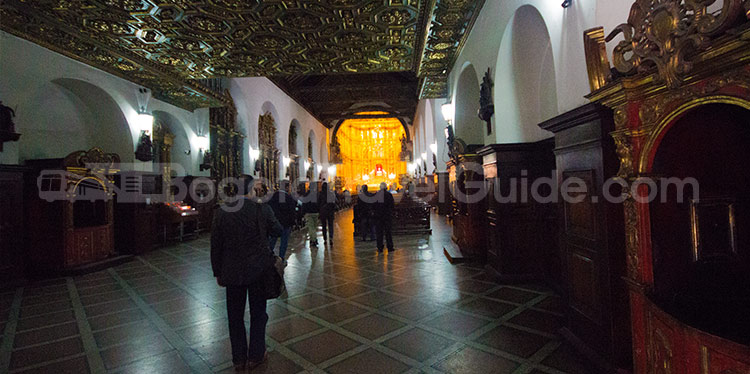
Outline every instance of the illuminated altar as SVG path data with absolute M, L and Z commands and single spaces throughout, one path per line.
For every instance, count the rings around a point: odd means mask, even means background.
M 406 143 L 406 135 L 403 126 L 397 118 L 368 118 L 366 119 L 349 119 L 343 122 L 335 136 L 338 142 L 341 165 L 337 165 L 336 174 L 342 181 L 345 188 L 351 191 L 356 191 L 358 185 L 367 184 L 372 189 L 377 189 L 381 182 L 385 182 L 390 185 L 399 183 L 400 176 L 407 173 L 407 162 L 401 161 L 402 143 Z

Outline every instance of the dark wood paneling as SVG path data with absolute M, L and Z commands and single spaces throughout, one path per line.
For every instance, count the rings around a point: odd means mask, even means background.
M 23 279 L 25 263 L 23 253 L 23 241 L 25 233 L 24 217 L 23 180 L 24 169 L 0 165 L 0 289 L 18 283 Z
M 534 180 L 544 177 L 549 178 L 554 168 L 553 139 L 549 139 L 542 142 L 514 144 L 498 144 L 485 147 L 477 152 L 483 156 L 483 165 L 488 193 L 484 215 L 485 240 L 488 248 L 488 266 L 500 279 L 507 280 L 534 279 L 547 279 L 552 284 L 558 283 L 560 260 L 558 253 L 556 234 L 556 208 L 552 205 L 533 200 L 530 188 Z M 544 191 L 542 195 L 547 196 L 552 191 Z
M 625 261 L 623 218 L 622 205 L 607 203 L 602 197 L 602 187 L 607 179 L 615 176 L 619 168 L 613 139 L 608 134 L 615 129 L 611 110 L 593 104 L 589 104 L 542 123 L 540 127 L 555 133 L 555 156 L 558 181 L 561 187 L 564 180 L 577 177 L 586 187 L 587 193 L 579 196 L 582 200 L 578 202 L 561 201 L 558 205 L 561 212 L 559 238 L 561 253 L 563 259 L 562 274 L 565 295 L 568 305 L 567 328 L 577 341 L 585 344 L 587 353 L 594 352 L 600 363 L 607 363 L 613 367 L 629 368 L 631 364 L 631 350 L 628 299 L 626 286 L 622 278 L 625 274 Z

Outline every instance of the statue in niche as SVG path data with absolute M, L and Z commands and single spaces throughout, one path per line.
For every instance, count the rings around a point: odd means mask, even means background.
M 135 153 L 135 157 L 137 160 L 145 162 L 152 161 L 154 157 L 153 146 L 150 136 L 144 131 L 142 131 Z
M 0 131 L 5 132 L 11 133 L 15 133 L 15 125 L 13 119 L 15 116 L 15 111 L 11 108 L 2 104 L 2 101 L 0 101 Z
M 15 111 L 11 108 L 7 106 L 2 105 L 2 101 L 0 101 L 0 151 L 4 150 L 2 144 L 7 141 L 16 141 L 20 138 L 20 134 L 15 133 L 15 125 L 13 121 L 13 117 L 15 117 Z
M 494 106 L 492 100 L 492 91 L 493 83 L 491 79 L 491 72 L 489 68 L 488 69 L 484 76 L 483 81 L 480 87 L 480 107 L 478 110 L 478 117 L 487 123 L 487 134 L 491 134 L 491 118 L 494 113 Z
M 399 153 L 399 157 L 401 161 L 412 161 L 411 154 L 409 150 L 409 142 L 407 139 L 405 134 L 402 134 L 401 139 L 400 137 L 401 147 L 401 152 Z
M 337 138 L 335 137 L 334 137 L 331 143 L 331 151 L 330 162 L 334 164 L 337 164 L 342 163 L 340 144 Z

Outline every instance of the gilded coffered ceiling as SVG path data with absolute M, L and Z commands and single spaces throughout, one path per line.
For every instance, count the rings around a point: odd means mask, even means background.
M 445 94 L 445 77 L 483 0 L 284 0 L 280 1 L 238 0 L 3 0 L 0 4 L 1 29 L 152 89 L 156 97 L 189 109 L 220 105 L 227 99 L 223 93 L 210 90 L 200 80 L 221 77 L 323 75 L 353 73 L 383 73 L 413 71 L 420 78 L 422 97 L 439 97 Z

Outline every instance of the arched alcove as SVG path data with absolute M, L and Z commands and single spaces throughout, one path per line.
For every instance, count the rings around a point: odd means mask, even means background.
M 508 24 L 502 38 L 495 68 L 494 99 L 496 116 L 501 115 L 496 122 L 496 142 L 503 143 L 530 142 L 552 137 L 551 133 L 541 129 L 536 125 L 558 114 L 555 67 L 549 33 L 544 20 L 538 10 L 530 5 L 525 5 L 517 9 L 512 19 Z
M 463 141 L 468 145 L 480 145 L 484 144 L 484 137 L 482 132 L 485 125 L 483 121 L 478 117 L 477 113 L 479 108 L 480 86 L 477 77 L 476 71 L 472 65 L 468 63 L 462 70 L 457 83 L 455 98 L 455 115 L 454 126 L 455 136 Z
M 297 119 L 293 119 L 290 124 L 287 134 L 287 150 L 290 161 L 289 169 L 287 172 L 287 179 L 289 179 L 292 184 L 296 184 L 300 180 L 300 176 L 303 175 L 302 170 L 301 154 L 304 149 L 302 146 L 302 140 L 301 127 Z
M 305 151 L 304 156 L 305 160 L 309 163 L 309 168 L 305 168 L 303 161 L 303 169 L 305 169 L 303 174 L 307 180 L 315 180 L 315 166 L 317 159 L 317 151 L 316 147 L 317 141 L 316 135 L 314 131 L 310 130 L 306 138 L 305 143 Z
M 100 147 L 107 152 L 119 154 L 122 162 L 134 162 L 134 145 L 128 122 L 117 103 L 106 91 L 88 82 L 67 78 L 60 78 L 39 86 L 29 101 L 18 108 L 18 113 L 23 113 L 25 120 L 19 124 L 19 132 L 23 133 L 19 146 L 19 156 L 20 160 L 64 157 L 72 151 Z
M 166 128 L 173 137 L 173 142 L 170 148 L 171 162 L 175 165 L 170 169 L 175 172 L 177 176 L 183 176 L 191 173 L 191 156 L 185 152 L 192 149 L 189 138 L 185 130 L 185 126 L 174 116 L 167 112 L 156 110 L 151 113 L 154 117 L 155 125 L 165 126 Z
M 660 138 L 656 144 L 651 173 L 671 180 L 662 179 L 652 185 L 654 198 L 648 206 L 653 256 L 654 299 L 659 305 L 684 323 L 743 344 L 750 344 L 750 325 L 747 321 L 750 305 L 747 301 L 750 295 L 750 247 L 747 243 L 750 236 L 750 192 L 745 181 L 750 169 L 746 161 L 750 158 L 750 111 L 740 106 L 723 104 L 704 104 L 685 112 L 659 134 Z

